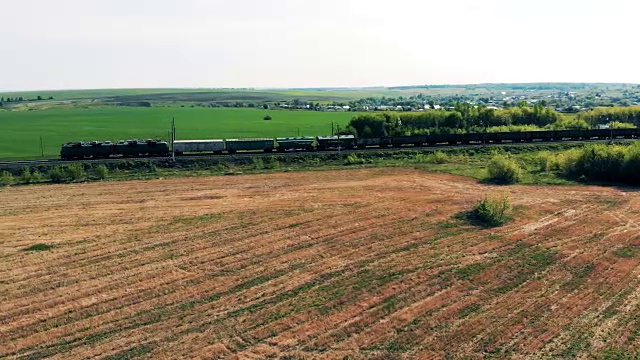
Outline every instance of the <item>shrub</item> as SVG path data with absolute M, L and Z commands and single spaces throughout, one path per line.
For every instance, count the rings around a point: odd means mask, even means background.
M 66 171 L 68 176 L 72 181 L 76 181 L 84 179 L 86 175 L 83 165 L 79 163 L 74 163 L 66 166 Z
M 265 164 L 261 157 L 255 157 L 253 158 L 252 159 L 252 165 L 253 169 L 258 170 L 264 169 L 265 168 Z
M 27 184 L 32 182 L 32 174 L 29 168 L 28 167 L 24 167 L 22 171 L 19 178 L 20 182 Z
M 41 244 L 36 244 L 22 250 L 25 251 L 45 251 L 53 249 L 54 247 L 53 245 L 40 243 Z
M 31 173 L 31 182 L 33 183 L 37 183 L 42 182 L 44 177 L 43 176 L 41 172 L 37 170 L 36 170 Z
M 272 120 L 272 117 L 269 115 L 265 115 L 263 118 L 263 120 Z
M 66 174 L 63 168 L 63 167 L 58 165 L 59 166 L 52 167 L 48 174 L 51 180 L 55 183 L 60 183 L 66 181 L 67 181 L 66 176 Z
M 0 173 L 0 186 L 9 186 L 14 184 L 15 183 L 15 179 L 13 175 L 10 172 L 6 171 L 2 171 L 4 172 Z
M 437 151 L 430 156 L 430 162 L 437 164 L 443 164 L 449 162 L 449 156 L 441 151 Z
M 357 165 L 364 164 L 366 163 L 365 159 L 364 159 L 360 157 L 356 154 L 349 154 L 345 159 L 344 164 L 347 165 Z
M 621 172 L 622 177 L 624 181 L 630 184 L 640 184 L 640 143 L 635 143 L 627 149 L 626 149 L 623 166 Z
M 105 165 L 101 164 L 100 164 L 93 169 L 94 176 L 98 179 L 103 180 L 107 178 L 109 174 L 109 170 Z
M 492 227 L 501 226 L 511 221 L 511 215 L 512 207 L 510 199 L 506 194 L 498 197 L 486 197 L 476 203 L 475 207 L 469 214 L 472 220 L 483 226 Z
M 622 180 L 623 166 L 625 162 L 625 155 L 628 150 L 620 146 L 593 145 L 570 151 L 563 153 L 561 159 L 561 171 L 566 178 L 605 181 L 615 181 Z
M 84 179 L 86 175 L 82 164 L 76 163 L 72 163 L 74 164 L 64 165 L 65 166 L 60 165 L 53 167 L 49 172 L 49 176 L 53 182 L 58 183 L 74 181 L 78 181 Z
M 522 170 L 518 164 L 514 160 L 510 159 L 503 155 L 499 154 L 493 156 L 488 166 L 488 180 L 500 184 L 513 184 L 519 182 L 522 176 Z

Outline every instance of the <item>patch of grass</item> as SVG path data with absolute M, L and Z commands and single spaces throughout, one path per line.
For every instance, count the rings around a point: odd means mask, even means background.
M 455 275 L 461 280 L 466 280 L 473 276 L 478 274 L 488 268 L 493 264 L 490 263 L 474 263 L 461 268 L 455 270 Z
M 481 305 L 479 304 L 472 304 L 460 309 L 458 314 L 460 318 L 465 318 L 481 310 Z
M 502 294 L 512 291 L 530 279 L 535 274 L 545 270 L 552 265 L 556 263 L 556 252 L 549 249 L 543 249 L 530 253 L 530 247 L 518 246 L 508 252 L 504 258 L 512 262 L 505 268 L 507 276 L 504 280 L 502 285 L 496 288 L 494 292 Z
M 507 195 L 486 197 L 478 201 L 472 210 L 459 213 L 454 218 L 461 220 L 465 220 L 474 225 L 489 228 L 502 226 L 513 220 L 512 215 L 513 208 L 510 199 Z
M 224 215 L 218 214 L 204 214 L 206 215 L 202 215 L 193 217 L 189 217 L 179 218 L 174 220 L 173 223 L 185 224 L 194 225 L 192 224 L 204 223 L 208 223 L 218 221 L 222 219 Z
M 624 258 L 631 258 L 635 256 L 638 252 L 639 251 L 635 248 L 630 246 L 624 246 L 626 247 L 622 247 L 615 250 L 614 253 L 617 257 Z
M 149 353 L 153 350 L 153 346 L 150 344 L 143 344 L 124 350 L 112 355 L 105 358 L 105 360 L 124 360 L 133 359 L 145 355 Z
M 40 243 L 41 244 L 36 244 L 22 250 L 25 251 L 47 251 L 52 249 L 56 246 L 48 244 Z

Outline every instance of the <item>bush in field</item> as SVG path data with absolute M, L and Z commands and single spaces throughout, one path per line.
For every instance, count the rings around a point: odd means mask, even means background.
M 24 167 L 20 175 L 19 180 L 22 183 L 28 184 L 31 183 L 33 181 L 32 176 L 32 174 L 29 168 L 28 167 Z
M 66 181 L 66 174 L 62 166 L 56 166 L 51 169 L 50 170 L 48 174 L 51 180 L 55 183 L 60 183 Z
M 566 177 L 574 179 L 584 179 L 602 181 L 616 181 L 620 180 L 625 158 L 625 148 L 618 146 L 596 145 L 591 145 L 584 148 L 566 152 L 562 155 L 561 166 L 561 172 Z
M 10 172 L 6 171 L 2 171 L 4 172 L 0 173 L 0 186 L 9 186 L 14 184 L 15 183 L 15 179 L 13 175 Z
M 493 156 L 488 165 L 488 180 L 498 184 L 513 184 L 519 182 L 522 176 L 522 169 L 515 161 L 503 155 L 499 154 Z
M 59 165 L 52 168 L 49 172 L 49 176 L 53 182 L 58 183 L 74 181 L 78 181 L 84 179 L 86 175 L 82 164 L 76 163 L 66 165 Z
M 486 197 L 478 201 L 472 211 L 468 215 L 473 221 L 483 226 L 490 227 L 494 227 L 501 226 L 511 221 L 511 217 L 512 207 L 510 199 L 506 194 L 501 196 L 491 197 Z
M 265 168 L 265 164 L 261 157 L 255 157 L 253 158 L 252 159 L 252 165 L 253 169 L 260 170 Z
M 446 154 L 440 151 L 436 151 L 428 157 L 428 162 L 438 164 L 443 164 L 449 162 L 449 156 Z
M 356 154 L 351 154 L 347 156 L 344 162 L 345 165 L 354 165 L 365 164 L 366 162 L 366 160 L 360 157 Z
M 105 165 L 101 164 L 100 164 L 93 169 L 94 176 L 98 179 L 103 180 L 107 178 L 109 174 L 109 170 Z
M 74 163 L 66 166 L 66 170 L 69 178 L 73 181 L 77 181 L 82 180 L 86 177 L 86 174 L 83 165 L 79 163 Z
M 622 177 L 624 182 L 636 185 L 640 184 L 640 143 L 636 143 L 626 149 L 625 154 L 623 165 L 621 172 Z
M 42 173 L 40 171 L 36 170 L 34 170 L 31 174 L 31 182 L 33 183 L 37 183 L 42 182 L 44 177 Z

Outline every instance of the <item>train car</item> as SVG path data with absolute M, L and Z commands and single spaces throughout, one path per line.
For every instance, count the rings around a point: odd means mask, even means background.
M 614 138 L 632 138 L 637 137 L 638 129 L 633 128 L 635 129 L 610 129 L 610 135 Z
M 388 147 L 392 145 L 391 137 L 378 137 L 376 138 L 357 138 L 356 141 L 356 147 L 358 148 L 377 147 Z
M 470 134 L 435 134 L 427 136 L 427 144 L 431 145 L 442 144 L 447 144 L 454 145 L 465 141 L 465 135 L 472 135 Z M 470 136 L 467 138 L 471 138 Z
M 114 154 L 115 154 L 114 145 L 108 141 L 103 142 L 97 141 L 93 141 L 91 142 L 73 142 L 62 145 L 60 155 L 61 159 L 69 160 L 73 159 L 96 158 L 106 158 Z
M 422 146 L 423 144 L 427 143 L 427 135 L 413 135 L 411 136 L 395 136 L 391 138 L 392 146 L 396 147 L 400 147 L 404 145 Z
M 225 139 L 225 148 L 228 153 L 235 153 L 238 151 L 259 151 L 270 152 L 276 149 L 275 142 L 273 138 L 253 138 L 249 139 Z
M 124 156 L 124 157 L 147 156 L 165 156 L 169 155 L 169 147 L 167 142 L 154 140 L 148 139 L 150 140 L 130 140 L 118 142 L 115 146 L 115 154 Z
M 182 155 L 185 153 L 203 153 L 205 152 L 217 154 L 221 154 L 225 149 L 225 144 L 224 140 L 220 139 L 214 139 L 210 140 L 176 140 L 173 144 L 176 155 Z
M 554 139 L 557 140 L 578 140 L 582 139 L 585 135 L 586 134 L 584 130 L 576 129 L 572 130 L 556 130 L 555 133 Z
M 531 132 L 498 132 L 496 133 L 487 133 L 485 137 L 486 142 L 500 143 L 509 141 L 514 142 L 531 141 Z
M 342 148 L 353 149 L 356 145 L 356 137 L 353 135 L 340 135 L 338 136 L 330 136 L 324 137 L 320 136 L 316 137 L 317 144 L 319 150 L 333 149 Z
M 313 151 L 315 147 L 315 138 L 311 137 L 289 137 L 287 138 L 276 138 L 277 150 L 281 152 L 291 150 L 293 151 L 298 150 Z

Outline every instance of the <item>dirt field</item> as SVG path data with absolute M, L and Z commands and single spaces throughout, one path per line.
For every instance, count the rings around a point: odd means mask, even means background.
M 580 187 L 490 187 L 465 178 L 400 169 L 376 169 L 343 171 L 19 187 L 0 189 L 0 358 L 194 358 L 240 358 L 386 359 L 403 358 L 564 357 L 569 358 L 628 354 L 640 349 L 640 192 L 614 188 Z M 454 214 L 470 208 L 479 197 L 497 191 L 508 191 L 516 208 L 516 222 L 502 228 L 480 230 L 453 219 Z M 49 251 L 26 251 L 32 244 L 54 244 Z

